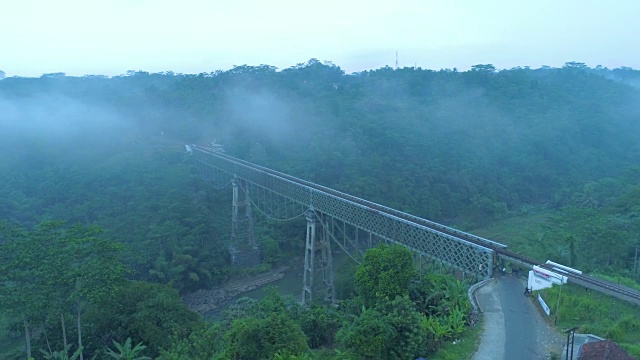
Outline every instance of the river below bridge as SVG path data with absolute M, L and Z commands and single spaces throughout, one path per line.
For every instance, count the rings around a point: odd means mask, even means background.
M 220 319 L 222 313 L 238 300 L 243 297 L 248 297 L 257 300 L 264 298 L 267 293 L 267 287 L 274 285 L 283 296 L 291 295 L 300 301 L 302 294 L 304 268 L 303 264 L 304 260 L 300 256 L 292 259 L 289 266 L 281 266 L 271 271 L 246 278 L 234 280 L 217 289 L 202 289 L 192 293 L 184 295 L 182 299 L 190 309 L 202 315 L 206 318 L 214 320 Z M 343 261 L 352 261 L 343 253 L 337 253 L 333 255 L 334 273 Z
M 216 309 L 205 313 L 204 316 L 208 319 L 217 320 L 221 318 L 222 313 L 238 300 L 239 298 L 246 297 L 258 300 L 264 298 L 267 294 L 267 288 L 270 286 L 275 286 L 281 295 L 292 295 L 299 299 L 300 299 L 302 294 L 303 272 L 303 267 L 296 267 L 294 268 L 290 268 L 282 272 L 282 277 L 275 281 L 259 286 L 252 290 L 238 294 L 229 299 Z

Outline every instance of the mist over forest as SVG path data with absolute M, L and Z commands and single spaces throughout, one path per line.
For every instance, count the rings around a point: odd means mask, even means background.
M 237 66 L 231 70 L 193 75 L 136 71 L 110 78 L 98 76 L 67 77 L 62 74 L 46 74 L 39 78 L 5 78 L 0 85 L 0 102 L 3 145 L 8 156 L 4 165 L 19 167 L 41 165 L 51 167 L 79 158 L 104 160 L 118 156 L 142 157 L 171 152 L 182 144 L 207 144 L 215 138 L 232 155 L 438 221 L 487 221 L 529 206 L 545 205 L 557 208 L 571 203 L 571 196 L 586 184 L 605 178 L 618 178 L 638 163 L 638 140 L 640 105 L 636 85 L 640 78 L 639 71 L 628 69 L 589 68 L 580 63 L 568 63 L 564 68 L 517 68 L 498 71 L 490 65 L 477 65 L 470 71 L 384 68 L 346 75 L 338 66 L 313 60 L 281 71 L 269 66 Z M 24 220 L 37 221 L 48 212 L 47 206 L 36 209 L 37 215 Z M 9 219 L 22 219 L 18 212 L 3 209 L 2 215 Z M 27 194 L 18 187 L 10 190 Z
M 545 214 L 537 231 L 522 235 L 533 241 L 516 243 L 509 238 L 497 239 L 538 260 L 552 259 L 582 269 L 639 279 L 634 265 L 640 220 L 640 71 L 629 68 L 607 69 L 570 61 L 561 68 L 516 68 L 500 70 L 488 64 L 474 66 L 468 71 L 389 67 L 349 74 L 333 63 L 314 60 L 281 70 L 271 66 L 237 66 L 230 70 L 196 74 L 132 72 L 112 77 L 93 75 L 73 78 L 60 73 L 33 78 L 11 77 L 0 79 L 0 218 L 4 221 L 0 244 L 11 238 L 7 229 L 30 229 L 43 221 L 58 220 L 87 227 L 100 225 L 106 237 L 123 247 L 119 255 L 128 278 L 155 284 L 168 284 L 182 294 L 223 284 L 232 274 L 226 248 L 230 235 L 230 191 L 216 191 L 196 175 L 183 144 L 208 145 L 214 138 L 230 155 L 428 219 L 470 231 L 513 218 Z M 270 267 L 283 263 L 284 254 L 303 255 L 304 226 L 261 224 L 256 228 Z M 87 309 L 89 348 L 110 347 L 112 338 L 123 342 L 129 336 L 150 346 L 151 357 L 161 352 L 161 336 L 136 337 L 134 328 L 119 324 L 118 331 L 106 331 L 114 327 L 101 319 L 100 308 Z M 42 314 L 43 324 L 53 320 Z

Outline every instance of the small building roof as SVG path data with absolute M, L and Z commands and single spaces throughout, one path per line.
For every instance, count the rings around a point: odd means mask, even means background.
M 581 348 L 578 360 L 634 360 L 634 358 L 621 348 L 614 342 L 610 340 L 601 340 L 603 341 L 589 342 L 585 343 Z

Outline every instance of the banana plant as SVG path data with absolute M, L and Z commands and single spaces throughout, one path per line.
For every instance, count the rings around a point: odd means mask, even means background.
M 77 360 L 82 352 L 82 347 L 80 347 L 70 356 L 68 355 L 72 346 L 73 345 L 69 344 L 64 347 L 64 349 L 59 351 L 47 352 L 43 350 L 40 350 L 46 360 Z
M 151 360 L 151 358 L 146 356 L 139 356 L 139 353 L 147 347 L 142 344 L 143 343 L 139 343 L 132 347 L 132 341 L 130 337 L 126 339 L 125 344 L 121 344 L 113 340 L 113 343 L 116 348 L 117 352 L 107 347 L 107 354 L 112 358 L 118 360 Z

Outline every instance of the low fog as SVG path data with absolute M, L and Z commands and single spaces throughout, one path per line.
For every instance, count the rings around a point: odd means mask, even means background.
M 5 151 L 43 157 L 53 164 L 80 157 L 88 161 L 94 155 L 102 159 L 179 154 L 183 144 L 207 145 L 214 139 L 225 146 L 227 153 L 349 192 L 430 216 L 440 217 L 455 216 L 458 206 L 444 210 L 447 196 L 458 194 L 461 205 L 478 196 L 493 197 L 510 209 L 553 200 L 547 192 L 549 185 L 558 190 L 609 176 L 617 176 L 635 163 L 640 149 L 633 134 L 638 133 L 638 90 L 633 87 L 640 77 L 635 69 L 590 69 L 574 62 L 562 68 L 496 70 L 491 65 L 481 65 L 470 71 L 385 68 L 346 75 L 338 66 L 313 60 L 281 72 L 269 66 L 235 68 L 229 71 L 195 75 L 133 71 L 121 77 L 67 77 L 60 73 L 36 78 L 4 78 L 0 83 L 0 123 Z M 381 194 L 406 192 L 398 183 L 421 193 L 411 201 Z M 10 157 L 7 162 L 28 160 Z M 424 205 L 435 201 L 436 207 Z
M 76 99 L 54 92 L 22 97 L 0 98 L 0 111 L 2 115 L 0 122 L 4 134 L 16 139 L 39 139 L 59 143 L 67 143 L 80 142 L 87 138 L 97 138 L 101 135 L 113 139 L 119 134 L 125 134 L 135 129 L 135 123 L 124 114 L 118 112 L 118 109 L 106 107 L 102 104 L 81 99 Z

